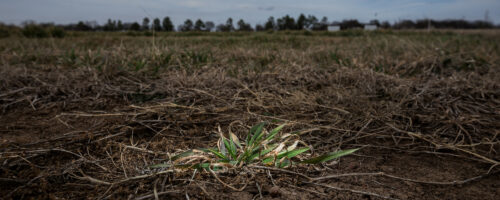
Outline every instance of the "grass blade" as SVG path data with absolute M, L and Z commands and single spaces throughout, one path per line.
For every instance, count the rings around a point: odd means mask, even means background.
M 309 147 L 305 147 L 305 148 L 298 149 L 290 151 L 288 151 L 278 154 L 278 159 L 279 159 L 286 156 L 288 158 L 292 158 L 304 152 L 309 150 Z
M 229 160 L 225 155 L 220 152 L 217 151 L 213 149 L 206 149 L 216 156 L 225 160 Z
M 223 138 L 224 145 L 225 145 L 230 155 L 233 159 L 236 159 L 236 147 L 233 141 L 231 140 L 230 140 Z
M 193 155 L 195 153 L 191 150 L 187 150 L 189 151 L 186 151 L 182 153 L 176 155 L 172 157 L 171 156 L 171 161 L 174 161 L 180 158 L 181 158 Z
M 266 139 L 266 141 L 271 141 L 274 137 L 286 124 L 282 124 L 271 131 Z
M 291 165 L 292 162 L 288 159 L 287 159 L 282 160 L 284 161 L 278 162 L 274 165 L 279 168 L 284 168 L 290 165 Z
M 247 145 L 249 146 L 253 146 L 257 139 L 261 137 L 262 132 L 263 128 L 266 123 L 264 122 L 262 122 L 257 125 L 252 127 L 248 136 L 246 138 L 251 137 L 249 141 L 247 139 Z
M 276 159 L 280 159 L 286 157 L 289 159 L 294 157 L 304 152 L 309 150 L 309 147 L 305 147 L 305 148 L 298 149 L 290 151 L 284 151 L 275 156 L 271 156 L 264 158 L 262 162 L 265 164 L 269 164 L 273 162 Z
M 223 154 L 225 157 L 227 154 L 227 149 L 224 143 L 225 139 L 225 138 L 221 136 L 222 137 L 218 140 L 218 144 L 217 142 L 219 152 Z
M 230 139 L 240 148 L 241 148 L 241 144 L 238 138 L 234 133 L 230 133 Z
M 354 153 L 356 151 L 360 149 L 351 149 L 349 150 L 343 150 L 335 152 L 333 152 L 320 156 L 306 160 L 305 160 L 300 163 L 312 164 L 316 164 L 324 162 L 337 158 Z

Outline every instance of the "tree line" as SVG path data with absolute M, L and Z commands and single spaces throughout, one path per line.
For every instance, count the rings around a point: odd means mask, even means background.
M 174 31 L 184 32 L 193 31 L 215 31 L 220 32 L 243 31 L 297 30 L 309 30 L 318 31 L 327 30 L 328 25 L 336 25 L 343 29 L 363 28 L 364 24 L 355 19 L 349 19 L 341 21 L 329 21 L 327 17 L 323 17 L 320 19 L 313 15 L 308 15 L 300 14 L 296 19 L 288 14 L 279 18 L 269 17 L 265 23 L 253 26 L 241 19 L 234 23 L 233 19 L 229 18 L 223 23 L 216 25 L 211 21 L 204 21 L 200 19 L 195 20 L 187 19 L 176 28 L 170 18 L 166 17 L 161 20 L 155 17 L 152 21 L 149 18 L 145 17 L 140 25 L 138 22 L 124 23 L 120 20 L 113 20 L 109 19 L 106 24 L 101 26 L 94 22 L 85 22 L 81 21 L 76 24 L 72 24 L 63 26 L 65 30 L 93 31 L 167 31 L 165 32 Z M 473 21 L 469 21 L 461 19 L 438 20 L 424 19 L 417 20 L 401 20 L 392 24 L 387 21 L 380 22 L 377 20 L 372 20 L 365 24 L 375 25 L 380 28 L 389 29 L 415 29 L 438 28 L 461 29 L 476 29 L 499 28 L 490 22 L 481 20 Z
M 323 17 L 320 19 L 313 15 L 308 15 L 300 14 L 297 18 L 287 15 L 278 18 L 270 17 L 264 23 L 253 26 L 242 19 L 234 22 L 232 18 L 228 18 L 225 22 L 217 25 L 213 22 L 200 19 L 194 20 L 188 19 L 176 27 L 168 15 L 162 19 L 158 18 L 151 19 L 147 17 L 143 18 L 142 22 L 123 22 L 119 20 L 108 19 L 106 23 L 101 25 L 94 21 L 79 21 L 78 23 L 62 25 L 55 25 L 52 23 L 43 23 L 37 24 L 32 21 L 23 22 L 23 26 L 27 35 L 36 32 L 43 35 L 40 28 L 53 32 L 49 35 L 63 35 L 61 30 L 84 31 L 146 31 L 169 32 L 176 31 L 180 32 L 201 31 L 211 32 L 214 31 L 221 32 L 244 31 L 271 31 L 294 30 L 301 30 L 322 31 L 327 30 L 329 25 L 337 25 L 341 30 L 363 28 L 364 24 L 355 19 L 349 19 L 341 21 L 329 21 L 327 17 Z M 380 22 L 377 20 L 372 20 L 365 24 L 372 24 L 383 29 L 425 29 L 429 28 L 448 29 L 481 29 L 500 28 L 500 25 L 495 25 L 491 22 L 484 20 L 471 21 L 460 19 L 439 20 L 425 19 L 417 20 L 401 20 L 391 24 L 387 21 Z M 12 25 L 8 26 L 0 23 L 0 36 L 8 35 L 8 28 L 16 27 Z

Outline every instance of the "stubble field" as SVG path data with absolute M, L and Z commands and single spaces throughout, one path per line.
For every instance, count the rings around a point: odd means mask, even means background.
M 374 32 L 343 31 L 336 33 L 282 32 L 276 33 L 160 33 L 154 37 L 123 33 L 73 33 L 62 39 L 30 39 L 14 37 L 0 39 L 0 196 L 6 199 L 230 199 L 494 199 L 500 197 L 500 147 L 500 35 L 499 31 L 447 32 L 378 31 Z M 245 138 L 251 126 L 266 121 L 265 131 L 286 123 L 281 134 L 298 132 L 302 141 L 312 149 L 312 156 L 339 150 L 359 148 L 355 153 L 319 165 L 293 165 L 283 169 L 262 165 L 241 166 L 213 173 L 205 170 L 152 168 L 155 164 L 167 163 L 174 155 L 187 150 L 217 146 L 219 135 L 233 133 L 240 138 Z

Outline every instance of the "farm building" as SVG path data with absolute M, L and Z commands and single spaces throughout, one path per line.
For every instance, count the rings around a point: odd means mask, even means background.
M 331 32 L 340 31 L 340 29 L 341 29 L 339 25 L 329 25 L 327 29 L 327 30 Z
M 364 24 L 363 30 L 364 29 L 365 30 L 369 30 L 369 31 L 373 30 L 377 30 L 378 29 L 377 25 L 373 24 Z

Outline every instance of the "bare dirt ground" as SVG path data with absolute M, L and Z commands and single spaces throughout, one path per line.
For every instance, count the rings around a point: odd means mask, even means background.
M 203 66 L 192 71 L 175 69 L 153 75 L 144 72 L 120 71 L 101 71 L 97 68 L 54 66 L 51 61 L 22 61 L 23 65 L 15 64 L 15 55 L 3 53 L 3 66 L 0 72 L 0 104 L 2 109 L 0 117 L 0 196 L 6 199 L 267 199 L 497 199 L 500 195 L 499 155 L 500 111 L 500 84 L 496 50 L 490 50 L 487 70 L 480 67 L 469 70 L 448 69 L 446 63 L 414 59 L 381 72 L 367 68 L 367 63 L 357 63 L 360 67 L 341 66 L 342 61 L 336 63 L 334 68 L 312 67 L 313 62 L 307 61 L 286 67 L 234 74 L 229 68 Z M 362 148 L 356 153 L 322 165 L 304 165 L 281 169 L 259 166 L 248 166 L 215 174 L 190 170 L 179 172 L 167 172 L 147 167 L 167 160 L 174 153 L 189 149 L 214 146 L 217 140 L 217 127 L 226 132 L 233 132 L 243 138 L 251 126 L 262 121 L 270 122 L 269 129 L 286 121 L 284 132 L 301 131 L 303 140 L 313 147 L 314 154 L 352 148 Z M 409 70 L 421 66 L 421 74 L 407 75 Z M 215 66 L 228 61 L 216 58 Z

